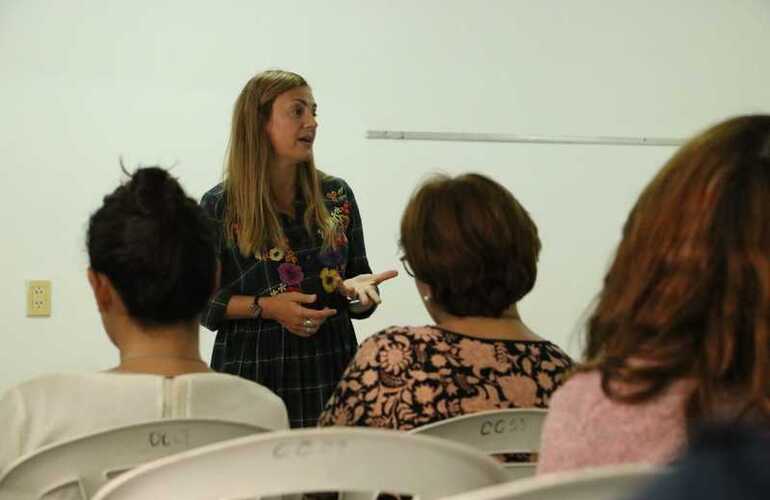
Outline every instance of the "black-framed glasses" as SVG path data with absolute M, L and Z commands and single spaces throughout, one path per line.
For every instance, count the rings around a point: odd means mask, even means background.
M 400 259 L 405 271 L 410 277 L 415 278 L 415 275 L 409 264 L 408 260 L 407 260 L 406 256 L 401 256 Z

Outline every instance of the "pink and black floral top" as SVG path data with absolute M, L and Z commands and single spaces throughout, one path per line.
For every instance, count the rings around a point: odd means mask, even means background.
M 547 407 L 552 394 L 563 382 L 573 363 L 569 356 L 553 343 L 546 341 L 519 341 L 475 338 L 431 326 L 423 327 L 391 327 L 367 339 L 345 372 L 319 420 L 320 426 L 338 425 L 361 426 L 407 430 L 447 418 L 486 410 L 525 407 Z

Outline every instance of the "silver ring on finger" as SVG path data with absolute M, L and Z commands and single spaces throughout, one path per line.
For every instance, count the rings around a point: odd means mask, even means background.
M 309 319 L 305 319 L 303 323 L 303 326 L 308 330 L 313 326 L 313 322 Z

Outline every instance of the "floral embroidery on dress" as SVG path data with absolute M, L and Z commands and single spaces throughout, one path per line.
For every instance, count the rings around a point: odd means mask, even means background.
M 279 277 L 281 281 L 290 287 L 299 287 L 304 279 L 304 274 L 301 267 L 295 264 L 286 262 L 281 264 L 278 268 Z
M 333 268 L 338 268 L 344 264 L 344 255 L 339 249 L 329 248 L 319 254 L 319 259 L 321 263 L 328 267 Z
M 346 232 L 350 222 L 351 203 L 343 185 L 326 193 L 326 198 L 334 204 L 330 209 L 330 215 L 335 227 L 336 236 L 333 246 L 323 249 L 319 252 L 319 260 L 324 267 L 320 272 L 320 277 L 323 290 L 328 294 L 336 293 L 339 283 L 345 274 L 347 254 L 342 250 L 347 247 L 348 243 Z M 255 252 L 255 260 L 278 263 L 277 272 L 281 283 L 268 291 L 272 295 L 289 291 L 301 291 L 301 285 L 306 276 L 302 268 L 299 264 L 299 260 L 290 245 L 288 240 L 284 240 L 278 245 L 272 248 Z
M 270 296 L 274 296 L 283 293 L 287 292 L 287 285 L 283 283 L 279 283 L 271 288 L 268 292 Z
M 284 252 L 281 248 L 275 247 L 270 250 L 268 254 L 270 260 L 278 262 L 279 261 L 283 260 L 284 256 Z
M 350 222 L 350 213 L 351 205 L 347 195 L 343 187 L 341 185 L 337 190 L 333 190 L 326 193 L 326 198 L 336 204 L 330 211 L 330 217 L 337 227 L 338 231 L 344 233 Z
M 323 288 L 326 292 L 330 294 L 335 292 L 341 279 L 339 272 L 335 269 L 325 268 L 321 270 L 320 276 L 322 283 Z

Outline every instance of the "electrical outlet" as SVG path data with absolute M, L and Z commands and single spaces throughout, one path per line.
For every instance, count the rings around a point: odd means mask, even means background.
M 49 317 L 51 314 L 51 282 L 47 280 L 36 280 L 27 282 L 27 317 Z

